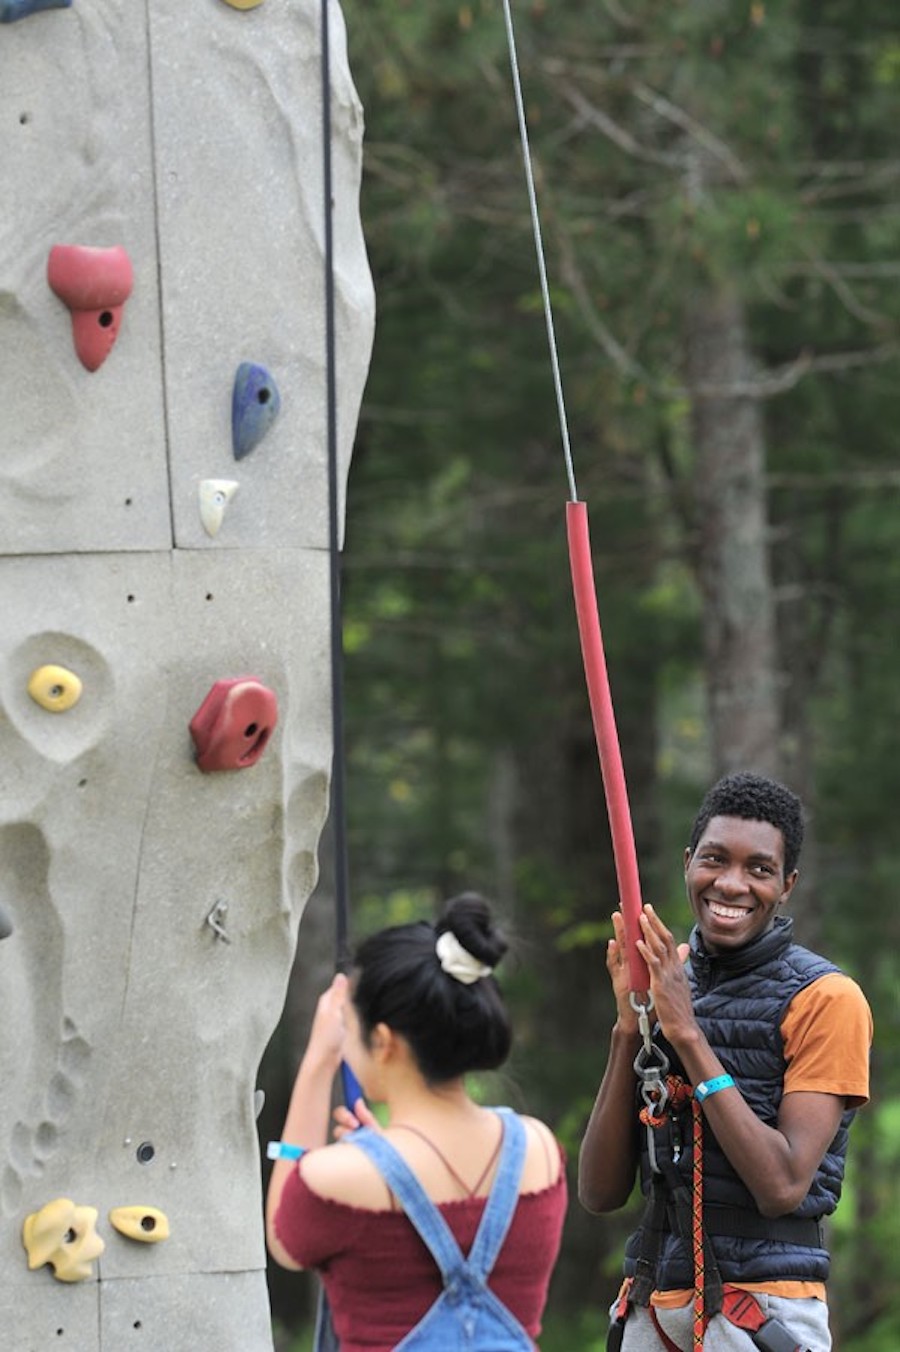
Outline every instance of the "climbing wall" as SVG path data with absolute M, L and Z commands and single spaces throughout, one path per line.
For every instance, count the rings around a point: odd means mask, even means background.
M 264 1258 L 254 1075 L 282 1008 L 301 912 L 317 877 L 316 848 L 327 807 L 331 753 L 320 0 L 0 0 L 0 1019 L 0 1346 L 15 1351 L 254 1352 L 272 1347 Z M 349 74 L 340 8 L 330 3 L 339 475 L 342 496 L 373 334 L 374 300 L 358 215 L 362 114 Z

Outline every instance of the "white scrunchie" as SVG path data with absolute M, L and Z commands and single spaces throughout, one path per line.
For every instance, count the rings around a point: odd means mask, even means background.
M 455 979 L 463 984 L 469 985 L 491 974 L 493 968 L 481 962 L 464 949 L 452 931 L 446 930 L 436 940 L 435 950 L 443 970 Z

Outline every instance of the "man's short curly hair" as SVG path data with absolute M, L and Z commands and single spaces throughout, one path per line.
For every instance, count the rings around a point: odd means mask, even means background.
M 793 872 L 798 863 L 804 835 L 803 809 L 800 800 L 793 792 L 777 781 L 749 772 L 737 772 L 724 777 L 711 787 L 705 795 L 691 829 L 689 849 L 693 852 L 710 820 L 718 815 L 768 822 L 782 832 L 784 843 L 784 865 L 785 877 Z

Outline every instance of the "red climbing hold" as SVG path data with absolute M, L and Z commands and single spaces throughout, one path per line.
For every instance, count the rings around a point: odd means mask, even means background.
M 190 731 L 196 747 L 198 767 L 204 772 L 241 769 L 254 765 L 262 755 L 277 722 L 278 708 L 276 695 L 252 675 L 220 680 L 215 683 L 190 722 Z
M 101 248 L 73 245 L 55 245 L 51 251 L 48 262 L 48 282 L 52 290 L 67 306 L 71 313 L 75 349 L 83 365 L 90 371 L 96 371 L 105 360 L 118 336 L 124 304 L 133 288 L 133 272 L 130 259 L 124 247 Z

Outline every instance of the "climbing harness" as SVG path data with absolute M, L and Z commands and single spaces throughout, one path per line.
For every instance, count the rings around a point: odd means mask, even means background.
M 730 1323 L 748 1334 L 754 1346 L 762 1352 L 809 1352 L 780 1321 L 767 1317 L 753 1294 L 736 1287 L 726 1285 L 723 1289 L 723 1304 L 719 1313 Z M 607 1352 L 618 1352 L 622 1345 L 628 1308 L 627 1292 L 621 1298 L 616 1308 L 617 1312 L 607 1343 Z M 670 1339 L 660 1324 L 654 1308 L 650 1306 L 649 1314 L 662 1348 L 667 1352 L 681 1352 L 677 1345 Z
M 648 1151 L 652 1172 L 648 1202 L 640 1226 L 641 1242 L 633 1276 L 626 1284 L 618 1301 L 607 1341 L 608 1352 L 619 1352 L 629 1311 L 634 1305 L 646 1308 L 665 1352 L 680 1352 L 661 1327 L 650 1299 L 655 1286 L 658 1257 L 664 1236 L 674 1228 L 693 1259 L 694 1279 L 691 1336 L 693 1349 L 702 1349 L 709 1321 L 716 1313 L 748 1333 L 761 1352 L 807 1352 L 781 1322 L 767 1317 L 751 1292 L 723 1283 L 709 1237 L 714 1234 L 821 1244 L 820 1222 L 792 1217 L 769 1220 L 725 1207 L 704 1207 L 703 1150 L 703 1115 L 701 1105 L 692 1088 L 677 1075 L 666 1076 L 664 1103 L 646 1101 L 639 1118 L 648 1131 Z M 690 1189 L 676 1165 L 688 1145 L 692 1153 L 692 1175 Z

